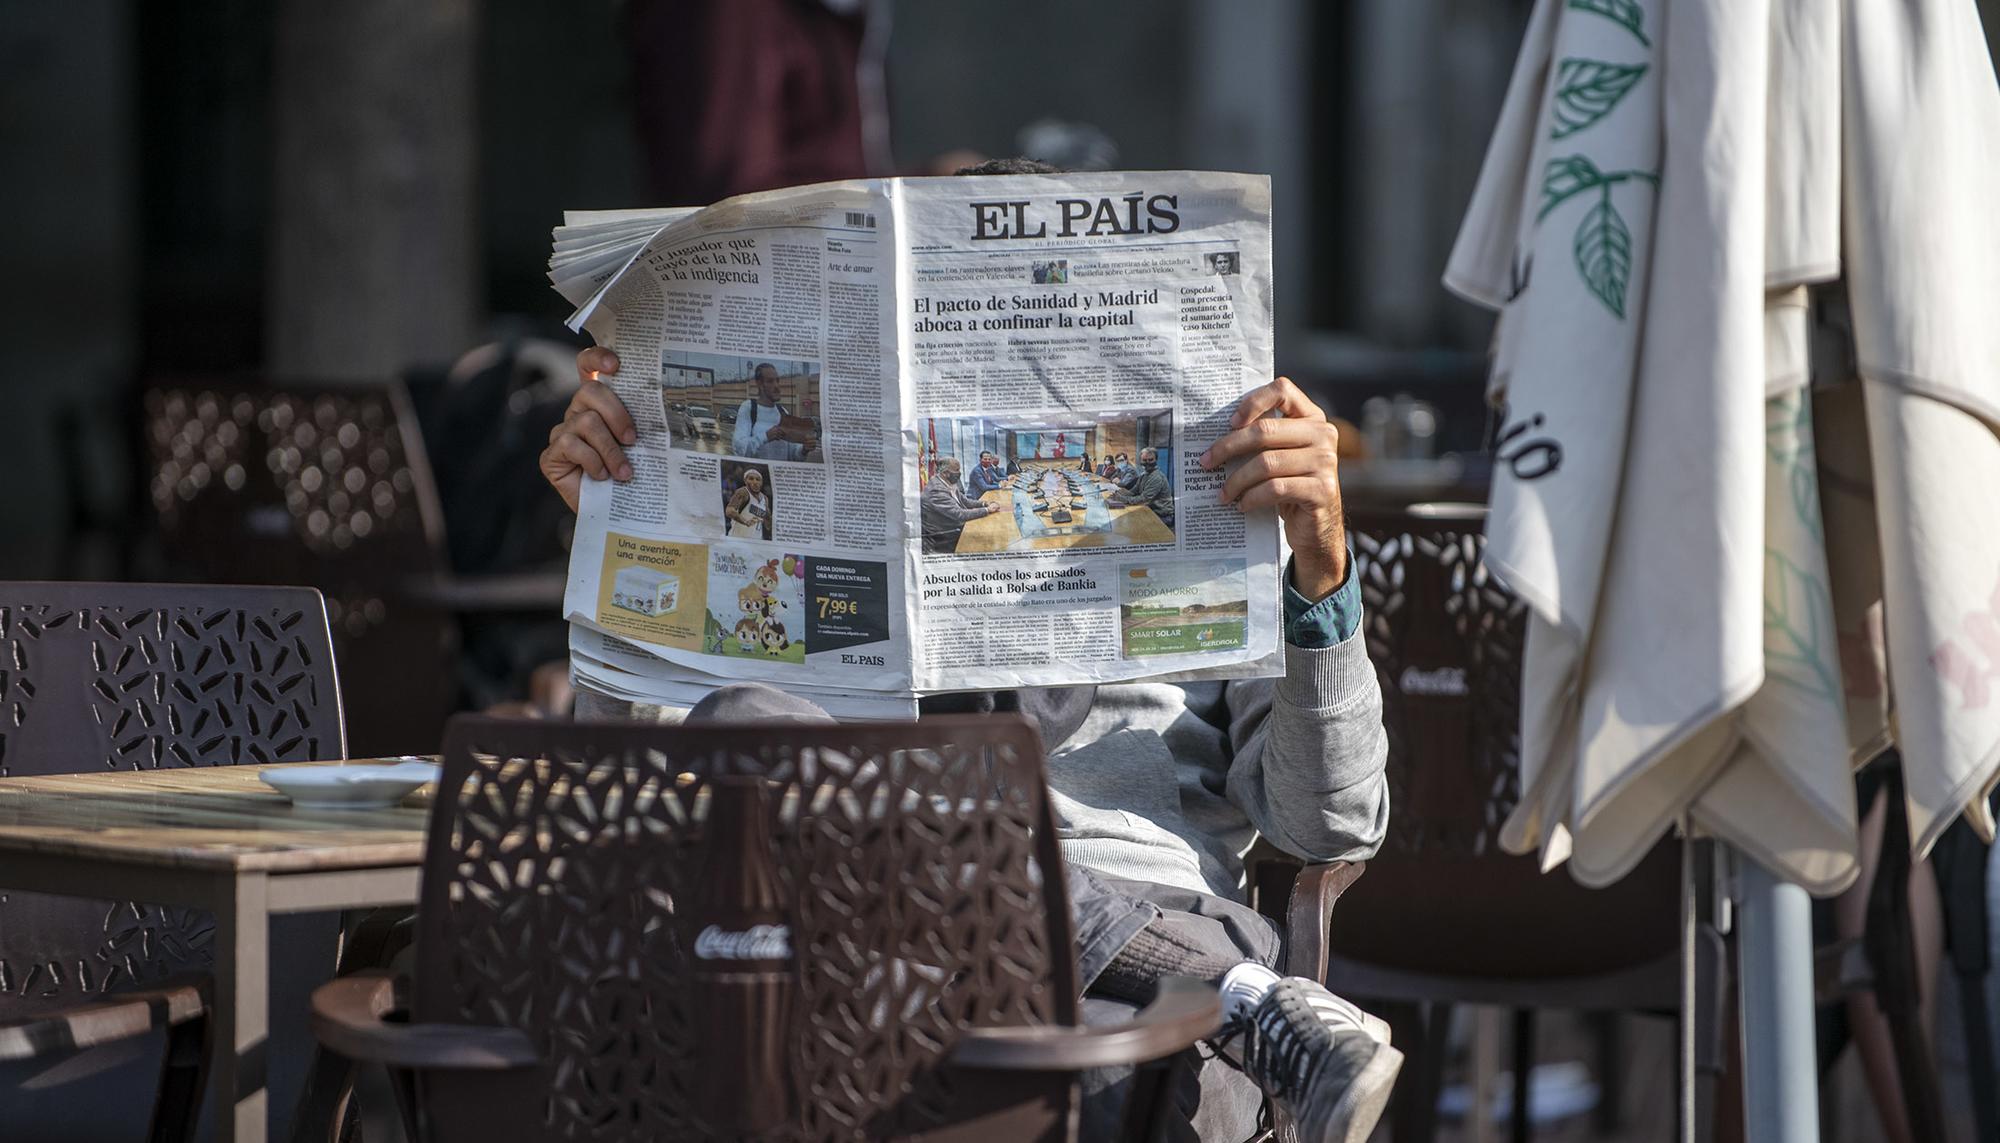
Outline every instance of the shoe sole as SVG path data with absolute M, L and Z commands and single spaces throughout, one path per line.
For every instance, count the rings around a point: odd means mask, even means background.
M 1343 1094 L 1330 1115 L 1327 1132 L 1313 1143 L 1365 1143 L 1385 1111 L 1403 1060 L 1402 1052 L 1384 1043 Z

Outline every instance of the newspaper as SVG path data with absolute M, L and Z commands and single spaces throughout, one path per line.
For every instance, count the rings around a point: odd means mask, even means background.
M 1173 677 L 1235 677 L 1281 673 L 1280 539 L 1275 518 L 1219 503 L 1224 474 L 1202 470 L 1197 459 L 1224 432 L 1239 397 L 1272 377 L 1272 290 L 1268 179 L 1200 171 L 844 181 L 743 196 L 701 209 L 570 213 L 555 231 L 550 280 L 577 307 L 570 320 L 622 359 L 610 382 L 637 424 L 630 482 L 585 481 L 565 598 L 579 680 L 624 698 L 685 705 L 724 679 L 768 681 L 851 717 L 909 717 L 920 693 Z

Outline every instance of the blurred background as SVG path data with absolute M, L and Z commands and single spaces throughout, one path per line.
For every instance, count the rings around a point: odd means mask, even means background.
M 1507 84 L 1530 0 L 1011 0 L 1003 5 L 892 0 L 342 0 L 0 0 L 0 407 L 9 460 L 0 505 L 0 579 L 155 579 L 308 583 L 325 591 L 336 632 L 354 756 L 434 744 L 447 712 L 523 701 L 566 648 L 558 608 L 568 517 L 533 465 L 575 382 L 566 304 L 544 278 L 551 229 L 566 210 L 700 204 L 734 193 L 843 176 L 944 173 L 969 160 L 1025 154 L 1073 167 L 1221 169 L 1269 173 L 1276 201 L 1278 365 L 1385 455 L 1476 476 L 1489 426 L 1482 385 L 1490 318 L 1437 284 Z M 1671 1023 L 1540 1024 L 1535 1119 L 1545 1138 L 1666 1139 L 1672 1119 Z M 1499 1057 L 1497 1025 L 1459 1022 L 1443 1114 L 1475 1104 L 1456 1060 Z M 1875 1139 L 1859 1081 L 1829 1084 L 1828 1138 Z M 1964 1106 L 1963 1049 L 1942 1045 L 1953 1109 Z M 2000 0 L 1980 0 L 1991 40 Z
M 17 477 L 0 502 L 0 577 L 111 577 L 144 487 L 127 447 L 140 384 L 161 378 L 232 377 L 335 381 L 406 377 L 418 394 L 470 348 L 513 334 L 557 335 L 566 307 L 543 278 L 550 230 L 564 209 L 660 205 L 672 191 L 742 191 L 836 173 L 924 173 L 954 151 L 1001 157 L 1036 150 L 1073 165 L 1268 171 L 1277 197 L 1280 368 L 1335 394 L 1347 383 L 1468 395 L 1477 439 L 1479 362 L 1489 318 L 1439 289 L 1438 274 L 1475 175 L 1529 5 L 1525 0 L 1373 0 L 1357 3 L 1019 0 L 1006 6 L 746 0 L 698 31 L 697 4 L 577 0 L 571 3 L 364 0 L 333 6 L 294 0 L 74 0 L 58 5 L 6 2 L 0 12 L 0 206 L 0 261 L 11 279 L 0 327 L 0 387 Z M 820 172 L 749 160 L 730 171 L 713 153 L 741 140 L 694 137 L 680 106 L 741 98 L 736 114 L 787 114 L 786 151 L 819 157 Z M 857 97 L 841 56 L 799 60 L 813 42 L 880 61 L 863 145 L 835 155 L 800 145 L 822 103 Z M 656 167 L 703 172 L 668 187 Z

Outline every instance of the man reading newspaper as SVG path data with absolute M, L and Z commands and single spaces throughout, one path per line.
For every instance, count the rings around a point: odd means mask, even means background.
M 1050 752 L 1048 771 L 1075 916 L 1085 1021 L 1120 1019 L 1151 1000 L 1164 975 L 1194 976 L 1221 987 L 1227 1021 L 1215 1053 L 1176 1097 L 1190 1138 L 1230 1140 L 1254 1135 L 1266 1094 L 1289 1112 L 1306 1140 L 1360 1143 L 1381 1115 L 1401 1060 L 1383 1024 L 1309 980 L 1279 977 L 1280 936 L 1269 921 L 1241 902 L 1241 853 L 1256 834 L 1303 861 L 1366 860 L 1380 847 L 1388 812 L 1380 693 L 1360 634 L 1360 604 L 1344 535 L 1336 456 L 1338 433 L 1308 396 L 1280 377 L 1241 398 L 1227 431 L 1198 460 L 1205 470 L 1232 468 L 1219 499 L 1245 513 L 1277 513 L 1293 553 L 1284 580 L 1284 676 L 1277 678 L 1172 683 L 1148 682 L 947 694 L 924 698 L 924 712 L 1019 711 L 1036 720 Z M 621 447 L 638 440 L 632 418 L 602 377 L 620 369 L 612 351 L 590 348 L 577 358 L 583 383 L 542 458 L 541 470 L 574 510 L 585 478 L 629 480 L 632 472 Z M 724 686 L 694 706 L 690 720 L 826 721 L 826 713 L 805 699 L 755 683 Z M 1105 1068 L 1085 1080 L 1084 1137 L 1104 1138 L 1116 1129 L 1130 1072 Z M 667 712 L 594 692 L 578 680 L 579 717 L 672 717 Z M 1043 165 L 1017 160 L 970 169 L 962 174 L 1049 173 Z

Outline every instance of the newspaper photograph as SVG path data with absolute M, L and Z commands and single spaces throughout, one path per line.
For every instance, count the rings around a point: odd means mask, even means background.
M 1230 677 L 1278 673 L 1280 547 L 1276 520 L 1219 502 L 1224 473 L 1203 471 L 1195 459 L 1226 431 L 1237 399 L 1272 376 L 1269 190 L 1265 177 L 1191 171 L 848 181 L 744 196 L 698 210 L 570 213 L 556 232 L 550 279 L 577 307 L 571 321 L 620 355 L 621 371 L 607 378 L 638 426 L 629 480 L 585 482 L 565 600 L 578 666 L 653 702 L 741 678 L 850 699 L 851 708 L 900 713 L 921 693 L 1170 677 Z

